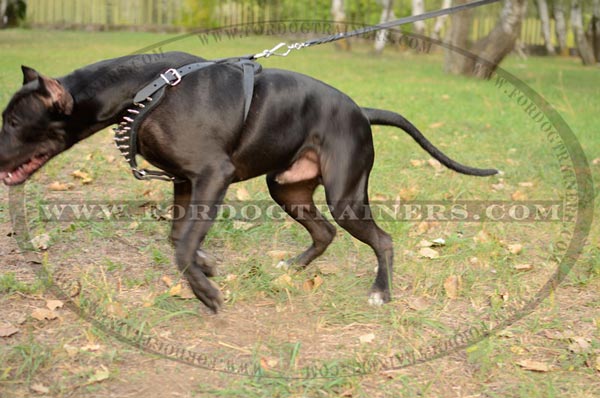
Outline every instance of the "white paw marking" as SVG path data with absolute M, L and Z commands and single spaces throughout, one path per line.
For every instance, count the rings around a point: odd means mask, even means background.
M 281 260 L 281 262 L 280 260 L 276 266 L 277 269 L 282 269 L 287 271 L 290 267 L 289 263 L 287 261 Z
M 373 306 L 381 306 L 385 303 L 384 302 L 381 292 L 372 292 L 368 300 L 368 303 Z

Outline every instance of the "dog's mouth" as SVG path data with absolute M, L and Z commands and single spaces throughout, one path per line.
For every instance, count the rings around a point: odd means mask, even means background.
M 10 171 L 0 171 L 0 179 L 5 185 L 10 186 L 19 185 L 26 181 L 29 177 L 46 163 L 50 159 L 51 155 L 47 153 L 41 153 L 33 156 L 27 161 Z

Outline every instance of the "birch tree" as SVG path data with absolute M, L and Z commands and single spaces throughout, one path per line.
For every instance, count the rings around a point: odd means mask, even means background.
M 436 19 L 432 34 L 432 38 L 435 40 L 440 40 L 440 35 L 441 31 L 444 26 L 445 22 L 447 19 L 448 15 L 443 15 L 436 18 Z M 452 0 L 443 0 L 443 2 L 441 8 L 443 9 L 451 7 L 452 3 Z
M 339 32 L 346 32 L 346 27 L 344 24 L 346 17 L 344 4 L 344 0 L 332 0 L 331 12 L 335 25 L 335 29 Z M 350 50 L 350 42 L 346 39 L 335 42 L 336 47 L 347 51 Z
M 412 0 L 412 15 L 416 15 L 423 14 L 425 11 L 424 0 Z M 425 21 L 418 21 L 413 23 L 413 32 L 418 35 L 425 35 Z
M 584 65 L 590 65 L 595 64 L 595 59 L 593 51 L 587 40 L 584 32 L 581 2 L 580 0 L 571 0 L 571 23 L 577 49 Z
M 555 51 L 552 42 L 550 30 L 550 20 L 547 1 L 545 0 L 537 0 L 537 5 L 540 19 L 541 23 L 541 32 L 543 37 L 546 50 L 549 55 L 554 55 Z
M 557 41 L 558 41 L 559 53 L 562 55 L 568 55 L 568 50 L 566 41 L 567 33 L 567 28 L 566 24 L 565 11 L 564 0 L 554 0 L 553 8 L 554 12 L 555 26 Z
M 380 19 L 380 23 L 384 23 L 389 21 L 395 19 L 395 15 L 393 9 L 393 0 L 381 0 L 380 2 L 382 6 L 382 13 Z M 388 30 L 381 30 L 376 33 L 374 48 L 376 53 L 380 53 L 384 50 L 387 40 L 389 34 Z

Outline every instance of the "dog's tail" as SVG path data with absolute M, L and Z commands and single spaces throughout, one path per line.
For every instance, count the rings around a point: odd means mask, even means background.
M 399 114 L 391 111 L 371 108 L 361 108 L 367 117 L 372 125 L 382 125 L 398 127 L 410 135 L 422 148 L 446 167 L 459 173 L 476 176 L 490 176 L 498 173 L 497 169 L 482 169 L 466 166 L 459 163 L 450 158 L 433 145 L 412 123 Z

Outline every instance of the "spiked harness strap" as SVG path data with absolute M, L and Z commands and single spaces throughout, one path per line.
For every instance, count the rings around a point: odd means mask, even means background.
M 134 96 L 132 108 L 128 109 L 117 127 L 113 129 L 115 134 L 114 138 L 116 146 L 129 164 L 133 174 L 136 178 L 141 180 L 154 179 L 178 182 L 180 180 L 166 172 L 157 170 L 140 169 L 137 164 L 137 130 L 147 114 L 159 104 L 168 86 L 177 86 L 186 75 L 211 66 L 221 64 L 234 64 L 240 66 L 243 72 L 244 112 L 244 122 L 246 121 L 249 111 L 253 94 L 255 74 L 261 71 L 261 66 L 249 59 L 238 58 L 213 61 L 206 61 L 185 65 L 177 69 L 172 68 L 166 71 L 153 81 L 146 85 Z

